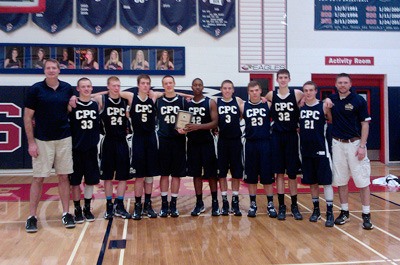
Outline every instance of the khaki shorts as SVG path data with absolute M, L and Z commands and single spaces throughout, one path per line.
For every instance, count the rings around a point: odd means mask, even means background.
M 72 150 L 72 137 L 68 137 L 60 140 L 48 141 L 43 141 L 35 139 L 38 149 L 39 154 L 37 158 L 32 158 L 33 173 L 33 177 L 49 177 L 54 164 L 55 171 L 57 175 L 65 175 L 73 173 Z
M 370 185 L 370 178 L 371 170 L 370 161 L 367 156 L 363 160 L 359 161 L 357 156 L 355 156 L 357 150 L 361 140 L 354 141 L 356 142 L 346 143 L 340 142 L 334 139 L 332 140 L 333 166 L 333 171 L 332 169 L 333 177 L 332 184 L 334 187 L 347 185 L 351 175 L 357 188 L 362 188 L 366 187 Z

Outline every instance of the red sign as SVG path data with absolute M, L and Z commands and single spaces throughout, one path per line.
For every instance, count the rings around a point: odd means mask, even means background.
M 340 65 L 359 66 L 373 66 L 374 64 L 374 57 L 364 57 L 356 56 L 358 57 L 338 56 L 326 56 L 325 59 L 325 65 Z

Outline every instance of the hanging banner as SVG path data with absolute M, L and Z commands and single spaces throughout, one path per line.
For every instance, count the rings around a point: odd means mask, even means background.
M 0 13 L 29 13 L 44 12 L 46 8 L 46 0 L 1 0 L 0 3 Z
M 143 35 L 152 30 L 158 23 L 158 0 L 140 0 L 142 1 L 134 0 L 120 0 L 120 21 L 121 25 L 131 32 L 136 35 Z
M 108 30 L 114 26 L 116 22 L 116 0 L 77 0 L 77 19 L 79 24 L 84 28 L 90 32 L 94 34 L 100 34 Z
M 46 0 L 46 11 L 41 13 L 32 14 L 32 21 L 41 28 L 50 33 L 56 33 L 64 29 L 72 23 L 73 13 L 73 2 L 69 0 Z
M 400 31 L 400 0 L 375 0 L 351 1 L 339 0 L 335 1 L 315 0 L 315 7 L 314 30 L 321 30 L 348 31 Z
M 22 14 L 18 13 L 20 14 L 2 14 L 0 17 L 0 29 L 5 32 L 11 32 L 16 30 L 23 26 L 27 23 L 28 19 L 28 14 Z
M 235 0 L 199 0 L 199 21 L 200 27 L 204 30 L 209 34 L 217 38 L 221 37 L 235 27 Z
M 180 34 L 192 26 L 196 24 L 196 0 L 161 0 L 161 24 L 165 26 L 177 34 Z

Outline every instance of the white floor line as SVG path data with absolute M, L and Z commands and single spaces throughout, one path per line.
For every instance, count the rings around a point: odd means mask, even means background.
M 351 261 L 339 262 L 335 262 L 317 263 L 301 263 L 301 265 L 328 265 L 326 264 L 333 265 L 350 264 L 370 264 L 383 263 L 387 263 L 387 261 L 385 260 L 372 260 L 368 261 Z M 295 263 L 293 264 L 285 264 L 288 265 L 300 265 Z
M 89 224 L 89 222 L 85 222 L 85 224 L 77 241 L 69 259 L 67 263 L 67 265 L 71 265 L 74 259 L 80 245 L 84 237 L 86 231 Z
M 371 247 L 366 244 L 352 235 L 335 225 L 333 228 L 338 230 L 347 236 L 361 245 L 372 252 L 377 255 L 381 258 L 385 260 L 386 262 L 390 262 L 392 264 L 396 264 L 394 261 L 387 257 Z M 305 206 L 304 204 L 298 203 L 300 205 L 304 208 L 311 212 L 311 209 Z M 326 219 L 322 217 L 321 219 L 324 221 L 326 221 Z M 290 198 L 290 196 L 288 195 L 284 195 L 286 196 Z M 361 219 L 356 216 L 354 216 L 358 218 L 356 219 Z M 339 207 L 337 206 L 333 205 L 336 207 Z M 331 264 L 335 264 L 337 263 L 333 263 Z M 380 231 L 382 230 L 380 229 L 379 229 Z
M 122 237 L 123 240 L 126 240 L 127 234 L 128 223 L 128 219 L 125 219 L 124 223 L 124 227 Z M 119 265 L 123 265 L 125 250 L 126 249 L 121 249 L 119 257 Z M 127 208 L 129 212 L 130 206 L 131 199 L 129 198 L 128 200 L 126 210 Z

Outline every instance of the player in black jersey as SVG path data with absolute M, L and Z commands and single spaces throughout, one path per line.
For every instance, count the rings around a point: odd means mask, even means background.
M 271 110 L 271 115 L 273 120 L 272 141 L 274 171 L 277 175 L 277 184 L 279 208 L 277 220 L 286 220 L 286 206 L 284 202 L 284 192 L 285 184 L 284 175 L 287 174 L 289 178 L 289 186 L 292 203 L 291 210 L 293 217 L 297 220 L 302 220 L 302 216 L 298 209 L 297 198 L 297 183 L 296 176 L 300 168 L 300 164 L 298 148 L 298 133 L 297 133 L 299 117 L 299 109 L 298 105 L 303 97 L 302 91 L 295 89 L 289 89 L 288 85 L 290 81 L 290 72 L 286 69 L 282 69 L 277 72 L 277 81 L 280 87 L 275 91 L 270 91 L 266 96 L 267 100 L 272 103 Z
M 106 204 L 106 211 L 104 215 L 104 219 L 110 219 L 114 215 L 124 218 L 131 218 L 131 216 L 125 209 L 123 201 L 127 184 L 127 180 L 131 178 L 129 174 L 129 150 L 126 138 L 128 125 L 127 108 L 127 102 L 120 97 L 120 82 L 119 78 L 115 76 L 110 76 L 107 81 L 108 95 L 98 95 L 98 102 L 101 102 L 100 111 L 101 121 L 105 131 L 105 135 L 102 141 L 101 150 L 101 177 L 104 181 L 104 185 L 107 203 Z M 117 191 L 117 197 L 112 205 L 113 186 L 112 181 L 115 175 L 115 180 L 118 180 Z
M 159 161 L 161 178 L 160 181 L 160 186 L 162 202 L 160 213 L 159 212 L 160 217 L 166 217 L 169 215 L 172 217 L 179 217 L 179 212 L 177 209 L 177 198 L 179 193 L 180 183 L 180 178 L 186 176 L 185 167 L 186 169 L 186 142 L 185 135 L 178 132 L 175 127 L 176 118 L 179 110 L 185 110 L 185 99 L 181 96 L 176 94 L 174 89 L 175 83 L 173 76 L 168 75 L 163 77 L 162 82 L 164 90 L 164 96 L 158 99 L 156 102 L 158 129 L 157 133 L 159 138 Z M 171 193 L 171 200 L 168 206 L 168 191 L 170 187 Z M 172 176 L 171 184 L 171 188 L 170 185 L 169 176 Z
M 158 146 L 158 141 L 155 128 L 156 116 L 155 102 L 158 94 L 154 93 L 150 93 L 150 88 L 151 80 L 149 75 L 142 74 L 137 77 L 138 93 L 133 93 L 124 91 L 119 94 L 128 100 L 130 108 L 129 114 L 133 131 L 132 142 L 131 170 L 135 177 L 135 205 L 133 215 L 133 219 L 140 220 L 143 214 L 151 218 L 156 218 L 157 214 L 152 207 L 151 197 L 153 186 L 153 177 L 159 175 Z M 143 193 L 143 189 L 145 193 L 145 199 L 143 206 L 141 200 Z
M 327 209 L 325 227 L 334 227 L 333 202 L 332 173 L 331 168 L 331 158 L 326 137 L 326 131 L 327 127 L 326 118 L 331 119 L 331 114 L 330 109 L 324 106 L 323 102 L 316 99 L 317 87 L 314 82 L 308 81 L 303 86 L 303 92 L 305 96 L 305 105 L 300 108 L 300 145 L 302 161 L 302 184 L 310 185 L 312 200 L 314 208 L 312 214 L 309 219 L 312 222 L 317 222 L 321 217 L 319 203 L 319 185 L 323 185 Z
M 199 78 L 195 78 L 192 82 L 192 90 L 194 94 L 193 98 L 188 104 L 188 111 L 192 113 L 192 122 L 186 125 L 185 130 L 187 133 L 188 142 L 187 143 L 187 175 L 193 177 L 193 181 L 196 195 L 196 204 L 194 209 L 191 213 L 192 216 L 197 216 L 204 211 L 204 203 L 202 198 L 203 184 L 203 179 L 208 179 L 212 197 L 212 216 L 219 216 L 221 213 L 219 207 L 217 195 L 218 191 L 217 164 L 215 150 L 214 138 L 211 130 L 216 128 L 218 123 L 218 118 L 217 107 L 215 101 L 203 95 L 203 81 Z M 221 191 L 226 192 L 227 190 L 226 179 L 220 183 Z M 228 209 L 229 212 L 229 204 Z
M 222 200 L 223 198 L 223 206 L 221 210 L 221 215 L 227 215 L 229 211 L 229 203 L 227 199 L 227 191 L 222 189 L 227 186 L 227 181 L 226 179 L 229 169 L 232 177 L 232 195 L 231 212 L 233 212 L 235 216 L 242 216 L 239 205 L 239 196 L 240 181 L 243 177 L 243 170 L 242 153 L 243 149 L 242 144 L 242 131 L 240 127 L 241 113 L 239 106 L 243 104 L 243 100 L 241 98 L 233 96 L 234 92 L 234 86 L 231 80 L 224 80 L 221 85 L 221 91 L 222 97 L 217 99 L 218 123 L 218 133 L 217 156 L 218 171 L 217 173 L 220 181 Z
M 91 81 L 88 78 L 84 77 L 78 80 L 76 89 L 79 93 L 79 97 L 75 108 L 69 107 L 70 112 L 69 117 L 72 136 L 73 150 L 73 164 L 74 172 L 69 177 L 72 188 L 72 197 L 75 209 L 75 223 L 82 223 L 86 218 L 86 221 L 94 221 L 95 217 L 91 212 L 91 201 L 93 194 L 94 185 L 98 184 L 100 175 L 98 161 L 97 157 L 98 153 L 97 145 L 99 141 L 100 129 L 99 106 L 96 101 L 91 100 L 91 94 L 93 89 Z M 83 212 L 80 204 L 81 191 L 80 186 L 83 175 L 85 179 L 84 196 L 84 205 Z
M 257 209 L 256 199 L 257 189 L 257 184 L 260 182 L 264 187 L 267 196 L 268 202 L 267 212 L 270 217 L 276 217 L 276 211 L 273 204 L 273 189 L 272 184 L 274 181 L 274 175 L 272 170 L 270 134 L 270 107 L 271 103 L 267 102 L 263 103 L 261 99 L 261 95 L 262 91 L 259 83 L 255 81 L 251 81 L 248 85 L 248 90 L 249 100 L 240 106 L 241 111 L 246 125 L 244 136 L 246 140 L 245 145 L 245 175 L 244 180 L 248 185 L 250 200 L 250 208 L 248 212 L 248 217 L 256 217 Z

